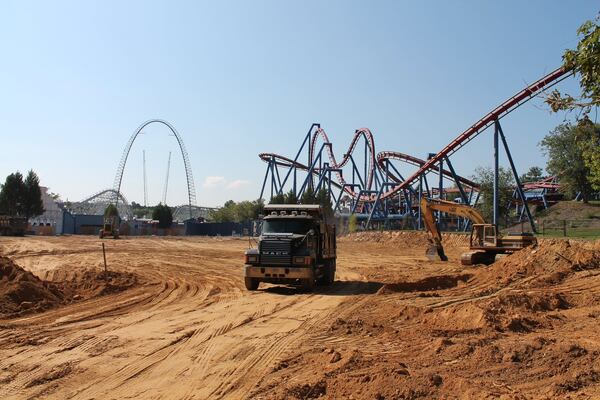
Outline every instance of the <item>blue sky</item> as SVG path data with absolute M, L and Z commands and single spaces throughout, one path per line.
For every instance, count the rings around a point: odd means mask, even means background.
M 44 185 L 68 200 L 78 200 L 112 185 L 120 156 L 130 135 L 145 119 L 162 118 L 172 123 L 183 137 L 191 160 L 199 205 L 215 206 L 227 200 L 256 199 L 266 166 L 256 156 L 261 151 L 293 156 L 311 122 L 320 122 L 331 138 L 338 158 L 345 152 L 355 128 L 369 127 L 375 135 L 377 151 L 394 150 L 419 156 L 438 151 L 464 129 L 525 85 L 559 66 L 564 49 L 577 45 L 576 29 L 584 20 L 594 18 L 599 9 L 597 1 L 435 1 L 412 2 L 398 1 L 238 1 L 126 1 L 4 1 L 0 3 L 0 89 L 0 132 L 4 149 L 0 161 L 0 177 L 17 170 L 35 169 Z M 125 170 L 123 192 L 129 200 L 143 201 L 142 150 L 146 151 L 150 204 L 161 200 L 169 150 L 173 155 L 167 203 L 184 204 L 186 197 L 183 163 L 174 137 L 160 126 L 152 126 L 135 142 Z M 519 169 L 546 164 L 537 144 L 546 133 L 564 119 L 564 115 L 551 115 L 540 100 L 533 100 L 501 122 Z M 458 173 L 469 176 L 477 165 L 491 165 L 491 134 L 484 134 L 452 158 Z M 570 79 L 561 84 L 561 89 L 576 91 L 576 80 Z

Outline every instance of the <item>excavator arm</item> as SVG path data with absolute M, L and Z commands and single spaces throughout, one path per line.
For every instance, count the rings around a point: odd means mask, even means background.
M 475 224 L 484 224 L 485 220 L 477 210 L 467 205 L 458 204 L 453 202 L 437 199 L 430 199 L 423 197 L 420 202 L 421 206 L 421 214 L 426 228 L 429 234 L 431 244 L 427 250 L 427 256 L 431 259 L 437 255 L 441 261 L 447 261 L 448 259 L 444 252 L 442 241 L 442 237 L 435 220 L 434 211 L 439 211 L 458 216 L 467 218 Z

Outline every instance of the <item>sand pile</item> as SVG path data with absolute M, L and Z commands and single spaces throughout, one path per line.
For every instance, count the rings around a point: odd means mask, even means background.
M 4 257 L 0 257 L 0 317 L 8 316 L 27 311 L 40 311 L 54 307 L 59 304 L 64 300 L 64 296 L 57 287 L 48 282 L 43 281 L 31 273 L 23 269 L 14 263 L 8 258 Z
M 600 268 L 600 241 L 592 242 L 585 242 L 561 240 L 545 240 L 540 242 L 538 246 L 524 249 L 506 257 L 496 262 L 486 269 L 482 269 L 482 273 L 478 274 L 478 280 L 487 280 L 494 282 L 496 286 L 501 287 L 520 281 L 518 286 L 532 288 L 558 284 L 576 271 L 596 269 Z
M 422 247 L 425 249 L 428 244 L 428 234 L 423 231 L 368 231 L 349 234 L 338 239 L 340 241 L 363 242 L 369 242 L 385 244 L 401 244 L 405 246 L 416 247 Z M 450 246 L 461 247 L 468 246 L 469 242 L 469 235 L 458 233 L 442 233 L 443 241 L 444 246 Z
M 0 256 L 0 318 L 10 318 L 34 312 L 39 312 L 77 301 L 121 291 L 134 286 L 137 282 L 136 276 L 130 273 L 112 272 L 107 273 L 89 270 L 64 280 L 52 281 L 42 280 L 30 272 L 23 269 L 7 257 Z

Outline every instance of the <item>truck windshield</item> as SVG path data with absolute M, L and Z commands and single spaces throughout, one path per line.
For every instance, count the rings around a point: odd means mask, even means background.
M 300 234 L 305 235 L 312 227 L 312 221 L 307 219 L 266 219 L 263 223 L 262 233 L 285 233 Z

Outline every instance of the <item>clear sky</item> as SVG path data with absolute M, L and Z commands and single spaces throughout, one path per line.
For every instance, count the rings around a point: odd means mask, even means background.
M 0 178 L 16 170 L 35 169 L 44 185 L 68 200 L 79 200 L 111 185 L 128 136 L 145 120 L 159 117 L 172 123 L 183 137 L 191 160 L 199 205 L 215 206 L 227 200 L 256 199 L 266 166 L 256 155 L 261 151 L 293 156 L 311 122 L 320 122 L 331 138 L 338 158 L 345 152 L 355 128 L 370 127 L 376 138 L 376 150 L 396 150 L 422 157 L 441 148 L 487 112 L 523 87 L 560 65 L 563 50 L 577 45 L 576 29 L 584 20 L 593 18 L 600 9 L 597 1 L 257 1 L 0 1 L 0 135 L 1 141 Z M 166 129 L 157 126 L 146 129 L 134 144 L 125 172 L 123 192 L 129 200 L 143 202 L 142 151 L 146 150 L 149 204 L 157 204 L 162 196 L 169 150 L 173 153 L 167 204 L 184 204 L 186 197 L 183 163 L 175 140 Z M 502 121 L 519 170 L 546 163 L 537 145 L 543 136 L 564 119 L 564 115 L 551 115 L 540 100 L 532 101 Z M 491 135 L 487 132 L 452 158 L 459 173 L 468 177 L 477 165 L 491 165 Z M 569 78 L 560 88 L 575 91 L 577 81 Z

